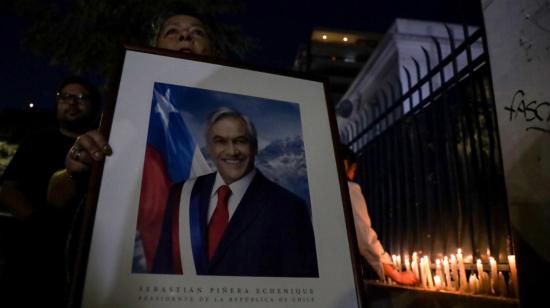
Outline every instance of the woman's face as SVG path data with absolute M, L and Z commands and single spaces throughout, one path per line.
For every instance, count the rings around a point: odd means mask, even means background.
M 172 50 L 175 50 L 187 53 L 202 55 L 213 55 L 213 50 L 209 35 L 206 27 L 198 18 L 188 15 L 176 15 L 169 18 L 163 23 L 158 36 L 156 47 Z

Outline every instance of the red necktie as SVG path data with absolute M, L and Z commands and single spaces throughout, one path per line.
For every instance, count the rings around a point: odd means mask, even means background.
M 228 223 L 229 218 L 228 205 L 228 200 L 231 193 L 229 186 L 224 185 L 219 188 L 217 192 L 218 196 L 217 204 L 209 223 L 208 228 L 208 258 L 211 259 L 214 254 L 219 243 L 223 235 L 225 229 Z

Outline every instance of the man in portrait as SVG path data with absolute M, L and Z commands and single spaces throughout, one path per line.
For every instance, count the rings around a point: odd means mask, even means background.
M 310 214 L 306 203 L 296 195 L 268 179 L 255 166 L 255 157 L 258 151 L 258 144 L 256 130 L 252 122 L 237 110 L 223 107 L 211 113 L 207 121 L 206 136 L 206 149 L 218 171 L 176 184 L 172 187 L 163 223 L 159 245 L 156 252 L 152 272 L 157 273 L 182 273 L 178 237 L 187 232 L 179 230 L 178 221 L 179 211 L 189 211 L 189 233 L 195 267 L 197 275 L 286 277 L 318 277 L 318 269 L 314 236 Z

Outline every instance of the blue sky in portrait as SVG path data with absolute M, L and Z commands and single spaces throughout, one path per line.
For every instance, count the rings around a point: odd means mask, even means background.
M 256 167 L 270 179 L 293 192 L 309 203 L 309 194 L 299 104 L 295 103 L 237 94 L 176 85 L 161 83 L 156 82 L 153 89 L 157 94 L 165 97 L 181 115 L 191 134 L 213 170 L 215 169 L 205 150 L 205 141 L 206 121 L 209 114 L 214 110 L 220 107 L 230 107 L 239 111 L 250 119 L 256 127 L 259 146 L 258 153 L 256 157 Z M 153 95 L 152 111 L 156 108 L 157 95 Z

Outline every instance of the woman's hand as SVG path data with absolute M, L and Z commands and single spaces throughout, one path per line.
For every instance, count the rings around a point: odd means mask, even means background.
M 418 284 L 418 281 L 414 273 L 409 271 L 401 272 L 396 271 L 392 264 L 383 263 L 384 272 L 386 276 L 388 276 L 393 280 L 399 284 L 404 285 L 414 285 Z
M 67 172 L 71 177 L 80 177 L 88 173 L 93 163 L 103 161 L 105 157 L 112 154 L 112 150 L 103 136 L 98 131 L 94 130 L 93 131 L 89 131 L 78 137 L 74 144 L 66 156 L 65 165 Z
M 48 189 L 47 198 L 50 204 L 57 207 L 66 207 L 84 196 L 86 185 L 91 167 L 93 163 L 103 161 L 105 157 L 112 154 L 111 148 L 107 143 L 104 137 L 97 131 L 90 131 L 78 137 L 74 144 L 66 155 L 65 162 L 65 169 L 55 172 L 50 179 Z

